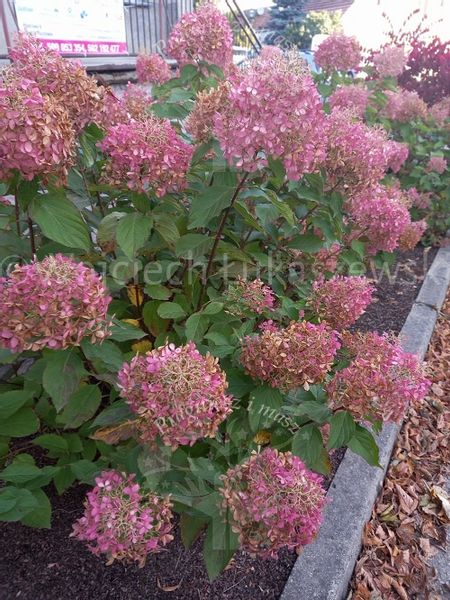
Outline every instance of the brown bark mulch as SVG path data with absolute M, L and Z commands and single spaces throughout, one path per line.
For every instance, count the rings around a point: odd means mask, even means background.
M 433 383 L 426 399 L 411 406 L 406 420 L 399 435 L 383 487 L 374 507 L 371 520 L 366 526 L 363 539 L 363 549 L 356 566 L 349 595 L 354 600 L 407 600 L 416 599 L 439 600 L 450 597 L 444 590 L 445 597 L 434 591 L 432 558 L 441 547 L 445 546 L 446 528 L 450 522 L 450 498 L 444 488 L 450 472 L 450 443 L 448 437 L 450 425 L 450 292 L 436 327 L 426 359 L 428 375 Z

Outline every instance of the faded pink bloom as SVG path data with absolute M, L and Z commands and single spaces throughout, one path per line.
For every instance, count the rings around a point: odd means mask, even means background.
M 152 189 L 159 198 L 169 192 L 180 191 L 186 186 L 186 176 L 193 151 L 193 147 L 184 142 L 168 120 L 149 115 L 144 121 L 136 121 L 132 119 L 127 123 L 121 123 L 110 128 L 100 145 L 101 149 L 107 154 L 107 160 L 102 173 L 102 180 L 112 185 L 125 186 L 132 190 L 141 191 Z
M 446 171 L 447 167 L 447 162 L 443 157 L 439 156 L 431 156 L 428 162 L 426 167 L 429 172 L 433 171 L 439 174 L 443 174 Z
M 389 139 L 384 146 L 387 168 L 390 168 L 394 173 L 398 172 L 407 159 L 409 154 L 409 150 L 408 145 L 403 143 L 394 141 Z
M 103 107 L 95 119 L 95 122 L 101 127 L 106 130 L 113 126 L 120 124 L 127 124 L 130 120 L 145 121 L 149 115 L 149 108 L 153 101 L 150 95 L 141 87 L 134 84 L 128 83 L 126 88 L 122 96 L 118 97 L 108 90 Z
M 305 173 L 314 171 L 325 156 L 325 118 L 322 108 L 322 104 L 315 85 L 302 60 L 292 54 L 285 56 L 276 56 L 268 59 L 257 59 L 251 62 L 248 68 L 233 78 L 227 107 L 215 116 L 215 132 L 228 163 L 246 171 L 253 171 L 267 166 L 269 156 L 281 159 L 289 179 L 297 180 Z
M 425 193 L 418 192 L 418 190 L 414 187 L 413 187 L 403 191 L 407 195 L 409 205 L 421 209 L 425 210 L 429 208 L 431 203 L 431 192 Z
M 428 226 L 426 220 L 419 220 L 421 221 L 412 222 L 408 225 L 402 233 L 399 240 L 399 248 L 402 250 L 412 250 L 419 243 L 421 239 L 423 234 Z
M 354 334 L 344 333 L 344 345 L 350 352 L 352 359 L 349 366 L 338 372 L 326 387 L 333 409 L 342 408 L 349 411 L 358 421 L 377 420 L 400 423 L 410 402 L 423 399 L 431 383 L 425 378 L 423 370 L 416 356 L 404 352 L 398 342 L 389 338 L 386 334 L 382 335 L 372 332 L 363 334 L 358 332 Z
M 12 68 L 3 71 L 0 83 L 0 179 L 8 179 L 15 169 L 19 171 L 24 179 L 31 180 L 37 176 L 46 180 L 53 178 L 60 182 L 65 180 L 74 159 L 75 137 L 67 112 L 58 100 L 49 96 L 43 96 L 35 82 L 22 78 L 18 78 Z
M 377 184 L 385 174 L 386 164 L 385 148 L 386 142 L 386 132 L 381 128 L 370 127 L 358 120 L 354 119 L 350 112 L 335 109 L 329 117 L 328 145 L 326 158 L 323 164 L 327 173 L 327 180 L 329 187 L 337 190 L 347 196 L 352 196 L 360 191 L 371 187 Z
M 249 282 L 239 278 L 228 288 L 225 297 L 228 311 L 238 315 L 245 314 L 246 310 L 257 314 L 261 314 L 266 311 L 270 311 L 274 308 L 276 299 L 273 290 L 259 279 Z
M 196 143 L 203 143 L 208 141 L 212 136 L 213 132 L 214 118 L 219 111 L 224 109 L 227 104 L 230 85 L 228 82 L 220 82 L 217 87 L 202 91 L 197 93 L 195 106 L 186 120 L 185 125 L 186 129 L 192 136 Z
M 11 203 L 8 199 L 8 198 L 4 196 L 0 196 L 0 204 L 6 206 L 11 206 Z
M 232 62 L 232 54 L 233 34 L 228 19 L 212 4 L 206 1 L 194 12 L 183 15 L 173 28 L 169 36 L 167 48 L 168 55 L 177 60 L 181 68 L 186 64 L 201 61 L 214 64 L 225 70 Z
M 433 105 L 430 109 L 430 114 L 439 126 L 443 126 L 450 117 L 450 96 L 446 96 L 441 100 Z
M 341 250 L 340 244 L 336 242 L 332 244 L 329 248 L 323 248 L 313 255 L 314 259 L 314 267 L 316 271 L 323 273 L 329 272 L 333 273 L 337 270 L 338 261 Z
M 38 40 L 33 37 L 19 32 L 15 45 L 10 51 L 10 56 L 13 61 L 13 69 L 20 77 L 35 81 L 42 95 L 50 96 L 54 104 L 59 104 L 68 114 L 74 128 L 79 131 L 86 125 L 93 121 L 100 110 L 103 102 L 104 88 L 98 85 L 95 79 L 87 75 L 86 70 L 80 63 L 62 58 L 60 54 L 47 48 Z
M 27 265 L 17 265 L 8 278 L 0 278 L 0 345 L 16 352 L 27 350 L 37 351 L 44 348 L 59 349 L 80 345 L 82 339 L 88 336 L 93 343 L 101 343 L 109 334 L 110 321 L 106 314 L 111 299 L 100 277 L 94 270 L 60 254 L 49 256 L 41 261 L 35 261 Z
M 345 85 L 337 88 L 331 95 L 329 99 L 329 102 L 332 109 L 338 108 L 339 109 L 347 109 L 357 116 L 361 118 L 364 116 L 367 107 L 369 95 L 369 91 L 365 88 L 358 85 Z
M 147 83 L 160 85 L 171 79 L 171 71 L 169 65 L 163 57 L 155 53 L 148 54 L 146 53 L 142 53 L 137 56 L 136 63 L 136 67 L 137 79 L 139 83 Z
M 287 328 L 276 329 L 272 326 L 264 328 L 260 335 L 245 337 L 242 344 L 241 362 L 248 374 L 254 378 L 258 378 L 275 388 L 287 390 L 322 382 L 332 366 L 335 355 L 340 346 L 337 333 L 324 323 L 316 325 L 305 321 L 291 323 Z
M 381 51 L 375 54 L 373 58 L 373 63 L 377 72 L 380 77 L 397 77 L 402 73 L 408 60 L 403 47 L 395 46 L 385 48 Z
M 226 394 L 227 383 L 225 373 L 221 370 L 217 359 L 210 355 L 202 356 L 193 342 L 188 342 L 185 346 L 177 347 L 171 344 L 134 357 L 130 363 L 125 363 L 118 375 L 118 380 L 121 394 L 127 401 L 131 408 L 139 417 L 139 432 L 141 441 L 154 446 L 159 435 L 164 444 L 175 449 L 180 445 L 192 445 L 199 439 L 206 437 L 214 437 L 220 424 L 231 413 L 232 397 Z
M 327 73 L 335 70 L 345 72 L 359 68 L 362 59 L 361 46 L 355 37 L 338 33 L 334 33 L 322 42 L 316 51 L 314 56 L 316 64 Z
M 425 119 L 428 113 L 428 109 L 426 104 L 415 91 L 408 91 L 402 89 L 398 91 L 393 91 L 389 90 L 384 93 L 387 98 L 387 103 L 380 112 L 389 119 L 401 122 L 408 122 L 415 119 Z
M 311 296 L 308 302 L 314 313 L 324 320 L 332 327 L 337 330 L 341 330 L 353 325 L 364 312 L 367 307 L 371 302 L 375 289 L 368 279 L 364 277 L 349 276 L 349 277 L 336 275 L 327 281 L 322 277 L 313 282 Z
M 410 223 L 409 211 L 405 205 L 402 191 L 398 188 L 379 185 L 356 195 L 349 204 L 349 211 L 359 235 L 367 238 L 368 242 L 366 250 L 368 254 L 375 254 L 379 251 L 392 252 L 398 245 L 400 237 Z
M 281 57 L 283 55 L 283 51 L 280 47 L 276 46 L 268 45 L 266 45 L 262 47 L 262 48 L 259 55 L 262 60 L 268 60 Z
M 89 550 L 96 555 L 105 554 L 110 565 L 114 560 L 127 562 L 136 560 L 142 568 L 149 554 L 158 552 L 173 539 L 172 531 L 172 505 L 169 499 L 160 497 L 152 493 L 141 493 L 140 485 L 134 481 L 134 474 L 128 476 L 112 470 L 103 472 L 95 480 L 97 485 L 86 495 L 84 515 L 74 523 L 71 536 L 81 541 L 87 541 Z
M 276 558 L 279 550 L 285 547 L 291 550 L 300 549 L 313 541 L 322 522 L 322 511 L 326 501 L 322 477 L 308 470 L 300 459 L 290 452 L 281 453 L 271 448 L 265 448 L 260 454 L 253 453 L 245 462 L 230 469 L 222 477 L 222 486 L 219 490 L 222 497 L 222 511 L 230 516 L 233 531 L 239 534 L 240 545 L 250 553 L 265 558 Z

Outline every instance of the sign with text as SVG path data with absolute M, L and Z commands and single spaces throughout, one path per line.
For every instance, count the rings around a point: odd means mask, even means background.
M 63 54 L 104 55 L 127 54 L 123 0 L 15 0 L 19 30 L 30 33 L 38 38 L 47 46 Z

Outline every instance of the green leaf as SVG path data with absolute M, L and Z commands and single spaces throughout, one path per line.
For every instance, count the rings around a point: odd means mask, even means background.
M 204 227 L 215 217 L 219 215 L 224 209 L 230 206 L 234 192 L 234 188 L 226 186 L 207 187 L 205 191 L 192 200 L 189 229 Z
M 93 344 L 87 340 L 82 340 L 81 347 L 83 352 L 88 360 L 99 360 L 113 371 L 118 371 L 122 366 L 124 362 L 124 358 L 122 352 L 119 347 L 109 340 L 104 341 L 100 344 Z
M 150 297 L 154 299 L 161 300 L 168 300 L 172 294 L 171 290 L 164 286 L 159 284 L 148 284 L 144 289 L 145 293 Z
M 57 412 L 61 412 L 68 402 L 71 395 L 77 390 L 81 380 L 86 373 L 81 359 L 74 349 L 49 351 L 44 354 L 47 362 L 43 375 L 43 387 L 50 396 Z
M 353 452 L 359 455 L 371 465 L 382 468 L 379 462 L 379 448 L 373 436 L 370 431 L 358 424 L 357 424 L 353 435 L 347 445 Z
M 165 302 L 160 305 L 157 310 L 157 314 L 164 319 L 180 319 L 184 317 L 186 313 L 182 307 L 178 304 L 174 302 Z
M 267 427 L 274 423 L 280 412 L 281 407 L 283 403 L 283 397 L 280 391 L 265 385 L 254 389 L 250 395 L 249 412 L 249 421 L 252 431 L 257 431 L 264 426 Z
M 27 392 L 23 390 L 18 390 L 16 391 L 11 391 L 0 394 L 0 419 L 3 420 L 8 418 L 15 413 L 20 409 L 29 401 L 32 396 L 32 392 Z
M 30 512 L 25 515 L 21 520 L 24 525 L 37 528 L 45 528 L 49 529 L 51 526 L 51 515 L 52 511 L 50 502 L 47 496 L 42 489 L 38 489 L 31 491 L 38 505 Z
M 319 424 L 327 422 L 331 415 L 331 412 L 327 406 L 319 402 L 315 401 L 305 401 L 295 406 L 289 406 L 284 408 L 286 412 L 291 415 L 301 416 L 305 415 Z
M 61 419 L 65 424 L 65 429 L 74 429 L 79 427 L 84 423 L 95 415 L 101 402 L 101 393 L 99 388 L 95 385 L 84 385 L 71 395 L 68 403 L 61 414 Z
M 72 248 L 79 248 L 88 251 L 91 246 L 91 242 L 87 225 L 83 220 L 80 213 L 74 205 L 68 200 L 63 192 L 58 191 L 35 197 L 31 202 L 29 208 L 31 217 L 39 226 L 46 237 L 63 245 Z
M 209 303 L 202 309 L 202 314 L 207 315 L 214 315 L 218 313 L 222 310 L 224 305 L 222 302 L 213 301 Z
M 0 435 L 12 437 L 23 437 L 34 434 L 39 428 L 39 420 L 38 418 L 31 408 L 23 407 L 8 418 L 0 420 Z
M 94 477 L 98 474 L 101 469 L 97 464 L 89 460 L 83 459 L 71 463 L 71 469 L 73 473 L 76 477 L 81 483 L 92 484 L 94 481 Z
M 228 564 L 233 556 L 239 545 L 238 536 L 232 530 L 228 522 L 224 523 L 221 518 L 216 518 L 209 524 L 203 548 L 203 556 L 210 581 L 213 581 L 223 570 Z
M 154 228 L 166 243 L 170 246 L 172 246 L 176 243 L 180 236 L 178 229 L 173 216 L 166 214 L 154 214 L 155 224 Z
M 193 259 L 206 253 L 214 241 L 206 235 L 193 233 L 189 233 L 180 237 L 176 243 L 175 250 L 177 256 L 185 258 Z
M 16 484 L 23 484 L 39 476 L 41 471 L 36 465 L 15 460 L 0 473 L 0 477 L 5 481 Z
M 187 340 L 193 340 L 191 341 L 201 342 L 209 326 L 210 321 L 208 317 L 200 313 L 195 313 L 188 318 L 186 322 L 186 327 L 185 331 Z
M 339 411 L 331 417 L 330 423 L 331 427 L 330 431 L 330 435 L 328 443 L 328 447 L 331 449 L 346 446 L 356 432 L 356 424 L 351 414 L 346 411 Z
M 45 434 L 38 437 L 33 440 L 33 444 L 53 452 L 58 455 L 67 454 L 69 450 L 68 442 L 61 436 L 57 434 L 52 433 L 50 434 Z
M 324 241 L 319 237 L 312 233 L 307 233 L 305 234 L 296 236 L 290 241 L 286 245 L 286 247 L 303 251 L 304 252 L 315 253 L 319 251 L 324 245 Z
M 293 227 L 296 223 L 297 219 L 294 213 L 288 204 L 284 201 L 279 199 L 275 192 L 271 190 L 266 190 L 266 197 L 278 211 L 281 216 Z
M 228 389 L 228 393 L 229 393 L 236 398 L 242 398 L 248 393 L 255 388 L 255 383 L 252 378 L 247 375 L 238 369 L 233 368 L 227 370 Z
M 30 490 L 23 488 L 19 488 L 12 486 L 8 486 L 0 490 L 0 520 L 8 522 L 21 520 L 26 515 L 32 512 L 38 505 L 38 501 Z
M 328 455 L 324 447 L 321 432 L 316 426 L 308 425 L 296 432 L 292 440 L 292 452 L 303 460 L 309 469 L 325 474 L 330 473 L 330 465 Z
M 153 224 L 153 220 L 151 217 L 134 212 L 122 218 L 117 225 L 116 238 L 118 244 L 126 256 L 131 259 L 135 256 L 136 252 L 143 247 L 147 240 L 149 239 Z
M 93 428 L 111 425 L 122 422 L 132 417 L 133 415 L 127 403 L 121 399 L 114 402 L 114 403 L 107 407 L 96 417 L 91 426 Z
M 69 465 L 61 467 L 58 472 L 54 477 L 54 484 L 59 495 L 60 495 L 74 482 L 76 478 Z
M 133 325 L 126 323 L 113 319 L 113 325 L 111 329 L 111 335 L 109 339 L 121 342 L 140 339 L 146 337 L 146 333 L 137 327 Z
M 202 530 L 206 525 L 208 521 L 205 519 L 198 517 L 192 516 L 186 513 L 182 513 L 180 519 L 180 527 L 181 537 L 184 545 L 187 550 L 197 538 L 200 534 Z

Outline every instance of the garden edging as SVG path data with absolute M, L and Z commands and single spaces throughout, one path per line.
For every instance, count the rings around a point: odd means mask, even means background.
M 384 479 L 394 445 L 401 425 L 389 424 L 384 426 L 378 438 L 381 468 L 372 467 L 348 449 L 338 469 L 328 492 L 329 503 L 325 510 L 323 524 L 315 541 L 306 547 L 295 563 L 280 600 L 341 600 L 346 597 L 348 587 L 360 549 L 364 526 L 370 517 L 373 506 Z M 439 250 L 425 278 L 421 289 L 400 333 L 403 348 L 423 359 L 433 332 L 438 315 L 444 301 L 450 281 L 450 245 Z

